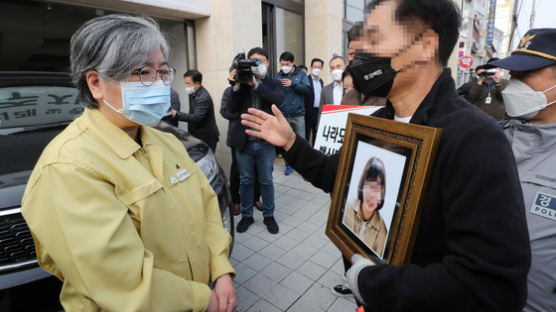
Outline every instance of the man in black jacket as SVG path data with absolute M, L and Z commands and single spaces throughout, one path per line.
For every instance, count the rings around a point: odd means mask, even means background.
M 365 96 L 386 96 L 389 100 L 386 106 L 375 113 L 378 117 L 441 128 L 443 132 L 424 205 L 410 263 L 398 267 L 388 264 L 375 264 L 359 256 L 355 256 L 346 278 L 358 301 L 365 305 L 365 311 L 521 311 L 527 298 L 526 278 L 530 263 L 530 249 L 524 213 L 524 204 L 515 163 L 510 146 L 495 121 L 457 95 L 450 70 L 444 68 L 458 38 L 460 15 L 452 0 L 377 0 L 365 24 L 365 52 L 355 56 L 354 83 Z M 284 156 L 296 170 L 316 186 L 328 192 L 333 189 L 339 159 L 338 155 L 328 157 L 310 147 L 304 140 L 296 138 L 277 108 L 272 107 L 275 116 L 254 110 L 242 116 L 244 124 L 252 129 L 246 132 L 263 138 L 287 151 Z
M 284 91 L 281 82 L 266 75 L 269 63 L 267 51 L 258 47 L 251 49 L 248 53 L 248 59 L 256 58 L 261 63 L 256 67 L 252 67 L 253 81 L 249 83 L 240 83 L 235 81 L 236 75 L 235 69 L 231 72 L 229 80 L 233 83 L 231 100 L 227 107 L 227 111 L 222 115 L 227 115 L 231 121 L 229 131 L 229 145 L 235 150 L 240 176 L 240 202 L 242 218 L 235 229 L 239 233 L 245 232 L 254 221 L 253 214 L 253 187 L 255 171 L 257 173 L 263 205 L 263 211 L 264 223 L 271 234 L 278 234 L 279 228 L 274 217 L 274 189 L 272 173 L 275 156 L 275 147 L 263 140 L 245 133 L 245 128 L 240 122 L 240 114 L 246 113 L 248 108 L 256 108 L 270 113 L 272 104 L 281 104 L 284 98 Z
M 186 86 L 186 90 L 189 96 L 189 113 L 179 112 L 172 109 L 172 115 L 180 120 L 188 123 L 188 132 L 199 138 L 209 146 L 214 153 L 219 139 L 219 132 L 216 124 L 214 112 L 214 107 L 212 99 L 209 93 L 202 85 L 202 74 L 198 71 L 193 69 L 188 71 L 184 75 L 184 81 Z

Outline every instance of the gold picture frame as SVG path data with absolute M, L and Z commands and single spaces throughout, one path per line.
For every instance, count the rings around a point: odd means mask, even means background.
M 361 254 L 376 263 L 404 264 L 410 261 L 413 246 L 417 232 L 421 213 L 420 209 L 423 205 L 427 194 L 429 180 L 440 141 L 442 130 L 437 128 L 399 122 L 373 117 L 349 114 L 343 148 L 340 155 L 339 164 L 326 231 L 327 235 L 349 260 L 354 253 Z

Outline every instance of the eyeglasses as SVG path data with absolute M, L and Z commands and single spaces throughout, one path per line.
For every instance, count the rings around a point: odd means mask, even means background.
M 175 75 L 175 69 L 173 68 L 156 69 L 155 67 L 151 66 L 147 66 L 140 68 L 133 71 L 132 75 L 138 75 L 139 80 L 143 85 L 148 86 L 153 85 L 157 80 L 158 75 L 162 81 L 164 85 L 169 85 L 173 82 Z

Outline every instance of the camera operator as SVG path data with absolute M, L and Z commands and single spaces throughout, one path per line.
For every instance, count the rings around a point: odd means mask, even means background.
M 487 64 L 482 65 L 477 67 L 476 71 L 478 78 L 469 91 L 468 97 L 470 101 L 476 105 L 480 109 L 497 120 L 501 120 L 505 119 L 505 109 L 501 92 L 508 84 L 508 80 L 500 78 L 501 74 L 501 69 L 489 64 L 488 63 L 498 60 L 499 59 L 490 59 Z
M 230 146 L 235 149 L 240 177 L 240 202 L 242 218 L 235 229 L 239 233 L 245 232 L 254 221 L 253 214 L 253 188 L 255 171 L 257 172 L 264 209 L 263 210 L 264 223 L 271 234 L 278 234 L 279 228 L 274 218 L 274 190 L 272 174 L 275 155 L 275 147 L 269 143 L 253 136 L 246 135 L 245 127 L 238 121 L 230 130 Z M 236 116 L 240 121 L 240 114 L 246 113 L 248 108 L 256 108 L 271 113 L 271 104 L 281 104 L 285 96 L 281 82 L 266 75 L 269 64 L 267 51 L 257 46 L 248 52 L 248 60 L 234 60 L 233 69 L 228 80 L 233 85 L 231 101 L 228 107 L 228 114 Z M 245 64 L 256 65 L 245 68 Z

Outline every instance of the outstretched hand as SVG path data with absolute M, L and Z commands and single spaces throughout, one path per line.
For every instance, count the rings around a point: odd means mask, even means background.
M 248 114 L 242 114 L 241 116 L 243 125 L 251 129 L 246 129 L 246 134 L 254 136 L 258 138 L 263 139 L 272 144 L 279 147 L 283 147 L 287 151 L 289 150 L 295 141 L 296 135 L 291 127 L 276 105 L 272 104 L 272 111 L 274 116 L 257 109 L 251 108 L 248 109 Z

